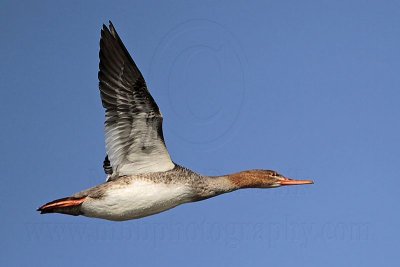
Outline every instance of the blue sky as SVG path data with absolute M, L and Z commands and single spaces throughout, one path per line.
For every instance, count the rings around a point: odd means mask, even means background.
M 400 4 L 396 1 L 167 1 L 162 3 L 154 1 L 70 1 L 59 4 L 49 1 L 32 2 L 2 1 L 0 5 L 0 25 L 2 36 L 0 44 L 0 108 L 2 119 L 0 168 L 2 172 L 0 189 L 1 239 L 0 266 L 95 266 L 141 266 L 146 265 L 207 266 L 378 266 L 384 261 L 387 266 L 398 266 L 399 217 L 396 204 L 399 200 L 400 154 L 400 74 Z M 104 115 L 97 86 L 98 57 L 100 28 L 111 19 L 143 74 L 164 116 L 164 134 L 169 151 L 174 161 L 201 173 L 215 175 L 256 168 L 273 169 L 289 177 L 315 180 L 315 185 L 267 190 L 244 190 L 201 202 L 184 205 L 164 213 L 139 220 L 118 223 L 80 217 L 57 215 L 40 216 L 34 209 L 45 202 L 66 196 L 104 181 L 102 162 L 105 154 L 103 130 Z

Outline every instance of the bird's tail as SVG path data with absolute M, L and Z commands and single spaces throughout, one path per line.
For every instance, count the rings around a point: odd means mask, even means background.
M 39 209 L 36 210 L 41 212 L 41 214 L 52 213 L 59 213 L 77 216 L 82 214 L 82 213 L 80 208 L 82 203 L 85 201 L 86 197 L 79 198 L 71 197 L 65 197 L 67 198 L 63 198 L 55 200 L 44 205 L 38 208 Z

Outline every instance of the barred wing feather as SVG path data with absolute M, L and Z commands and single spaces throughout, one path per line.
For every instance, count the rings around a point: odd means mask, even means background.
M 162 129 L 162 116 L 156 103 L 147 88 L 144 78 L 126 49 L 111 22 L 109 28 L 103 25 L 100 42 L 99 86 L 103 106 L 106 110 L 105 128 L 106 150 L 112 170 L 112 177 L 116 176 L 165 171 L 172 169 L 174 165 L 169 155 L 164 141 Z

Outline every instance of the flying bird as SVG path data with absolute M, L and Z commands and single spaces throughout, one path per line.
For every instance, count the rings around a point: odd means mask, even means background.
M 215 176 L 207 176 L 198 174 L 173 162 L 166 148 L 162 128 L 163 117 L 154 99 L 149 92 L 142 74 L 128 52 L 111 22 L 108 27 L 104 24 L 101 33 L 99 58 L 100 58 L 98 77 L 102 104 L 105 109 L 105 139 L 107 155 L 103 163 L 104 170 L 107 176 L 106 182 L 68 197 L 55 200 L 37 208 L 42 214 L 51 213 L 59 213 L 77 216 L 79 215 L 116 221 L 136 219 L 166 211 L 181 204 L 203 200 L 244 188 L 273 188 L 281 186 L 292 185 L 312 184 L 313 180 L 299 180 L 289 179 L 273 170 L 249 170 L 227 175 Z

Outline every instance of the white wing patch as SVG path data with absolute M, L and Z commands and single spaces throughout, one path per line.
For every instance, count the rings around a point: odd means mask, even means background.
M 108 126 L 106 123 L 106 148 L 112 167 L 119 176 L 124 175 L 130 175 L 142 173 L 169 171 L 175 167 L 170 157 L 162 139 L 158 136 L 158 128 L 161 127 L 162 119 L 158 117 L 148 118 L 135 118 L 129 128 L 131 128 L 129 133 L 125 134 L 121 134 L 121 131 L 123 131 L 124 127 L 116 127 L 112 124 Z

